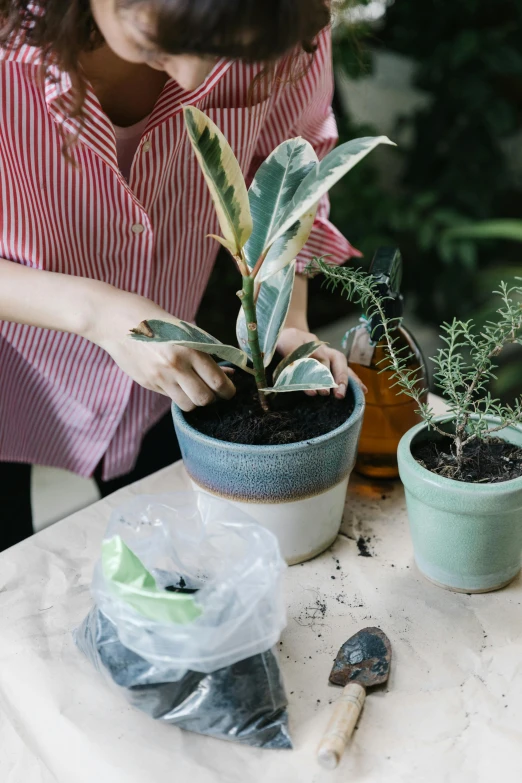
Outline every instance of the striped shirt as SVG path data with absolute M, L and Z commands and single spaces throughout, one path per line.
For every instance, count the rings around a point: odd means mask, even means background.
M 63 157 L 60 123 L 66 132 L 77 133 L 77 120 L 67 117 L 73 89 L 69 75 L 54 68 L 43 80 L 39 78 L 39 50 L 26 46 L 4 54 L 0 64 L 0 257 L 29 267 L 97 279 L 151 299 L 172 314 L 189 321 L 195 317 L 217 254 L 217 243 L 205 236 L 219 231 L 212 203 L 184 129 L 181 105 L 196 104 L 221 128 L 233 149 L 247 178 L 278 144 L 298 134 L 309 140 L 321 158 L 335 145 L 337 134 L 331 109 L 332 79 L 330 35 L 324 32 L 311 69 L 297 83 L 275 78 L 270 90 L 256 102 L 249 101 L 249 88 L 262 66 L 224 60 L 218 62 L 203 84 L 192 92 L 184 92 L 174 80 L 168 80 L 144 129 L 133 161 L 128 183 L 119 170 L 114 127 L 90 87 L 86 96 L 84 126 L 72 152 L 76 167 Z M 59 466 L 89 477 L 104 456 L 104 479 L 132 470 L 144 433 L 169 409 L 169 399 L 140 387 L 126 375 L 102 349 L 79 336 L 0 321 L 0 460 Z M 328 200 L 322 200 L 312 235 L 297 262 L 300 270 L 313 255 L 329 253 L 338 263 L 358 254 L 328 221 Z

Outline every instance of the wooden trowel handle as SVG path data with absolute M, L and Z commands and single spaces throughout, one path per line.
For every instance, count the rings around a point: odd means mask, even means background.
M 325 734 L 318 748 L 318 761 L 325 769 L 335 769 L 340 761 L 349 740 L 354 730 L 365 700 L 366 692 L 365 687 L 355 682 L 345 686 L 341 695 L 335 706 L 334 711 Z

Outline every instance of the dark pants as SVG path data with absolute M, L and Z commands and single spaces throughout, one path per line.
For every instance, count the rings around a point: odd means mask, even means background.
M 33 534 L 31 500 L 31 465 L 19 463 L 8 463 L 0 462 L 0 552 Z M 98 465 L 93 475 L 102 497 L 106 496 L 173 463 L 181 457 L 171 418 L 170 411 L 145 435 L 135 468 L 129 474 L 106 481 L 101 480 L 102 464 Z

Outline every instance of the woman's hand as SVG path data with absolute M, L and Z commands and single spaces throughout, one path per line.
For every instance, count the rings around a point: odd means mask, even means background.
M 315 352 L 312 356 L 330 369 L 335 381 L 338 385 L 333 391 L 335 397 L 341 399 L 345 398 L 349 376 L 360 384 L 366 394 L 367 390 L 358 377 L 348 366 L 346 357 L 342 352 L 324 345 Z M 278 351 L 285 357 L 297 348 L 304 344 L 319 339 L 314 335 L 304 329 L 289 327 L 282 330 L 277 347 Z M 328 395 L 330 390 L 319 390 L 319 395 Z M 314 396 L 317 392 L 308 390 L 307 395 Z
M 172 321 L 172 316 L 150 300 L 100 283 L 91 288 L 95 294 L 92 318 L 88 319 L 83 336 L 105 349 L 122 370 L 143 387 L 170 397 L 184 412 L 213 403 L 216 398 L 231 399 L 235 393 L 235 387 L 226 374 L 209 356 L 194 350 L 165 343 L 148 343 L 131 339 L 130 333 L 141 321 L 154 319 Z

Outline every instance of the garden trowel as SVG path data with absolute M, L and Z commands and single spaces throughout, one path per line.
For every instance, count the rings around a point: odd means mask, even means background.
M 378 628 L 370 627 L 361 630 L 345 642 L 337 654 L 329 679 L 332 684 L 343 686 L 343 691 L 335 706 L 334 712 L 318 750 L 318 761 L 325 768 L 334 769 L 338 764 L 355 727 L 366 697 L 366 688 L 385 683 L 388 679 L 391 661 L 391 647 L 388 637 Z

